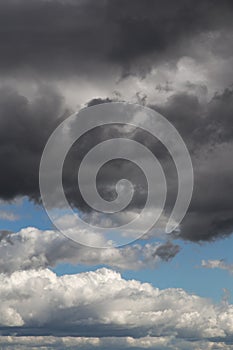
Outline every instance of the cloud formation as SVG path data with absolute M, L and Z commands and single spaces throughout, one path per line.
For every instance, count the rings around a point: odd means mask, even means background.
M 0 73 L 5 74 L 10 72 L 14 75 L 35 73 L 59 76 L 73 74 L 85 74 L 89 69 L 89 74 L 96 74 L 100 67 L 105 71 L 109 64 L 122 66 L 126 71 L 138 61 L 142 71 L 148 70 L 148 57 L 149 55 L 149 65 L 156 61 L 172 56 L 187 56 L 189 48 L 185 44 L 203 32 L 215 31 L 224 29 L 232 26 L 231 16 L 232 8 L 232 2 L 228 0 L 218 1 L 205 0 L 201 2 L 181 0 L 178 4 L 170 0 L 156 2 L 149 0 L 146 5 L 142 0 L 110 1 L 65 1 L 41 1 L 11 0 L 6 3 L 1 3 L 0 9 L 1 15 L 1 24 L 4 29 L 1 33 L 2 53 L 0 61 Z M 142 65 L 145 60 L 147 65 Z
M 171 289 L 159 290 L 146 283 L 141 283 L 134 280 L 124 280 L 119 273 L 104 268 L 93 272 L 82 273 L 74 275 L 66 275 L 59 277 L 47 269 L 39 270 L 17 271 L 10 275 L 0 274 L 0 281 L 1 308 L 0 317 L 0 328 L 3 335 L 58 335 L 90 337 L 121 336 L 129 336 L 135 338 L 150 336 L 154 337 L 175 336 L 179 339 L 190 340 L 188 339 L 219 341 L 226 341 L 233 336 L 233 306 L 225 303 L 217 305 L 206 299 L 186 293 L 183 289 Z
M 2 336 L 0 339 L 0 345 L 3 350 L 12 350 L 12 346 L 17 347 L 18 350 L 33 349 L 41 349 L 45 350 L 54 349 L 61 350 L 65 349 L 74 350 L 78 349 L 83 350 L 110 350 L 108 349 L 119 350 L 119 345 L 122 350 L 128 349 L 137 350 L 149 349 L 158 350 L 188 350 L 186 349 L 195 350 L 233 350 L 233 345 L 223 342 L 201 341 L 197 341 L 178 339 L 174 336 L 156 337 L 147 336 L 142 338 L 122 337 L 104 337 L 100 338 L 96 337 L 89 338 L 85 337 L 72 337 L 34 336 Z
M 0 93 L 0 161 L 1 167 L 0 198 L 6 201 L 24 195 L 40 203 L 38 172 L 41 154 L 48 138 L 60 121 L 70 114 L 74 106 L 92 105 L 117 99 L 145 104 L 159 111 L 175 125 L 187 144 L 193 160 L 195 181 L 194 194 L 190 209 L 180 228 L 179 238 L 192 241 L 210 241 L 231 234 L 233 227 L 231 186 L 233 169 L 230 162 L 232 151 L 232 125 L 233 97 L 231 74 L 232 70 L 232 4 L 230 0 L 216 1 L 205 0 L 201 2 L 181 0 L 178 4 L 171 0 L 146 2 L 142 0 L 106 1 L 41 1 L 11 0 L 0 5 L 2 31 L 0 35 L 3 50 L 0 59 L 0 74 L 2 78 Z M 64 181 L 67 196 L 71 203 L 83 211 L 89 211 L 78 191 L 73 190 L 76 183 L 76 168 L 71 164 L 74 159 L 79 163 L 87 151 L 99 142 L 122 134 L 122 130 L 114 128 L 95 131 L 80 141 L 68 156 L 64 173 Z M 107 164 L 99 179 L 99 191 L 106 198 L 113 198 L 115 193 L 112 189 L 117 180 L 127 175 L 139 190 L 130 208 L 130 213 L 141 209 L 145 200 L 145 180 L 139 170 L 131 165 L 123 163 Z M 156 153 L 166 172 L 170 196 L 167 203 L 167 212 L 171 209 L 177 191 L 176 176 L 174 166 L 161 146 L 144 133 L 130 130 L 124 135 L 143 143 Z
M 39 184 L 38 179 L 40 158 L 47 139 L 53 130 L 64 117 L 66 111 L 63 104 L 63 98 L 53 89 L 46 87 L 41 87 L 32 101 L 20 94 L 14 89 L 10 87 L 4 87 L 0 89 L 0 158 L 1 166 L 0 197 L 5 200 L 9 200 L 17 197 L 26 195 L 30 198 L 39 199 Z
M 14 221 L 18 220 L 18 216 L 13 213 L 9 211 L 0 210 L 0 219 L 3 220 L 10 221 Z
M 226 263 L 223 259 L 221 260 L 202 260 L 201 266 L 205 268 L 214 269 L 220 269 L 225 270 L 232 274 L 233 272 L 233 264 Z
M 116 249 L 95 249 L 81 246 L 67 239 L 54 230 L 43 231 L 33 228 L 26 228 L 14 233 L 0 226 L 0 349 L 11 349 L 108 349 L 211 350 L 219 349 L 233 350 L 233 308 L 226 293 L 225 299 L 218 304 L 179 289 L 160 290 L 148 284 L 123 279 L 119 273 L 105 268 L 97 271 L 59 277 L 47 268 L 63 263 L 92 266 L 103 265 L 116 269 L 138 269 L 157 266 L 161 261 L 168 261 L 176 256 L 181 248 L 171 240 L 177 238 L 195 242 L 210 241 L 230 235 L 233 231 L 232 197 L 233 175 L 232 155 L 233 149 L 233 99 L 232 76 L 233 59 L 232 40 L 233 26 L 232 22 L 233 6 L 232 0 L 180 0 L 176 2 L 172 0 L 9 0 L 0 2 L 0 40 L 1 44 L 0 67 L 0 201 L 8 201 L 25 196 L 36 203 L 41 203 L 38 178 L 40 158 L 46 142 L 56 126 L 74 111 L 86 106 L 115 101 L 135 102 L 156 109 L 173 123 L 185 141 L 192 157 L 195 180 L 193 197 L 188 213 L 177 231 L 164 243 L 147 243 L 146 240 L 158 233 L 151 230 L 142 242 Z M 161 163 L 168 181 L 168 196 L 161 222 L 165 222 L 174 203 L 177 191 L 177 175 L 173 162 L 162 145 L 143 131 L 115 126 L 111 128 L 100 128 L 91 132 L 74 145 L 64 164 L 63 181 L 68 201 L 92 222 L 121 223 L 140 211 L 146 199 L 146 181 L 141 171 L 134 166 L 123 161 L 110 162 L 98 173 L 97 186 L 102 197 L 111 200 L 116 195 L 115 184 L 120 178 L 128 178 L 135 186 L 135 195 L 132 202 L 122 216 L 109 217 L 93 213 L 84 202 L 76 185 L 77 168 L 85 154 L 95 145 L 109 138 L 123 136 L 141 142 L 153 152 Z M 202 260 L 203 268 L 218 268 L 233 272 L 232 265 L 222 260 Z M 0 218 L 3 223 L 17 219 L 14 213 L 1 209 Z M 101 240 L 96 231 L 79 232 L 97 241 Z M 149 215 L 154 215 L 156 208 L 152 207 Z
M 130 245 L 119 249 L 115 248 L 104 249 L 87 247 L 77 244 L 56 231 L 41 231 L 35 228 L 30 227 L 21 230 L 17 233 L 13 233 L 9 231 L 0 231 L 0 273 L 11 273 L 18 270 L 26 270 L 43 268 L 48 267 L 53 267 L 60 263 L 82 264 L 90 266 L 103 264 L 112 267 L 123 269 L 130 269 L 134 270 L 146 267 L 155 267 L 162 261 L 168 261 L 176 256 L 180 249 L 179 246 L 170 242 L 164 243 L 154 243 L 142 245 L 138 244 Z
M 185 93 L 173 94 L 165 103 L 151 107 L 157 109 L 174 124 L 186 142 L 191 153 L 194 169 L 194 190 L 193 197 L 189 211 L 180 228 L 179 237 L 192 241 L 211 240 L 231 234 L 233 226 L 231 189 L 233 168 L 230 161 L 233 147 L 231 118 L 233 102 L 233 89 L 226 89 L 223 93 L 219 93 L 207 104 L 201 102 L 195 94 Z M 0 198 L 7 200 L 26 195 L 31 199 L 40 202 L 39 184 L 38 178 L 40 157 L 44 146 L 50 134 L 59 122 L 64 119 L 68 112 L 62 97 L 58 92 L 44 87 L 39 90 L 35 98 L 30 100 L 13 89 L 5 88 L 1 90 L 0 109 L 0 143 L 1 147 L 0 160 L 2 166 L 0 188 Z M 129 130 L 125 134 L 124 130 L 117 128 L 110 129 L 101 129 L 83 138 L 79 142 L 71 151 L 65 163 L 64 174 L 64 184 L 67 197 L 71 203 L 85 211 L 89 211 L 76 187 L 76 170 L 86 152 L 99 142 L 114 137 L 124 136 L 145 144 L 149 148 L 153 151 L 164 167 L 167 178 L 170 197 L 167 203 L 169 209 L 174 201 L 177 189 L 177 184 L 174 180 L 176 175 L 174 165 L 162 147 L 144 132 Z M 141 210 L 146 197 L 145 181 L 142 172 L 127 162 L 116 161 L 108 164 L 98 176 L 98 187 L 101 193 L 106 199 L 114 197 L 113 185 L 120 179 L 124 177 L 129 179 L 135 184 L 136 194 L 129 208 L 131 212 Z M 152 215 L 155 208 L 151 208 Z

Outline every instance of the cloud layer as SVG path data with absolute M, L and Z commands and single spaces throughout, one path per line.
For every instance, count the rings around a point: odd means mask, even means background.
M 85 1 L 39 1 L 34 0 L 29 2 L 25 0 L 16 1 L 11 0 L 6 3 L 1 3 L 0 9 L 1 15 L 1 24 L 4 29 L 1 33 L 2 53 L 0 61 L 0 71 L 5 74 L 10 72 L 14 75 L 42 74 L 60 76 L 72 74 L 86 74 L 89 69 L 89 74 L 97 74 L 101 66 L 104 72 L 111 65 L 119 65 L 127 72 L 136 63 L 145 73 L 153 62 L 165 59 L 189 55 L 189 41 L 204 32 L 226 29 L 232 26 L 231 16 L 232 4 L 231 0 L 215 1 L 205 0 L 201 2 L 181 0 L 178 4 L 170 0 L 158 1 L 149 0 L 146 4 L 140 0 Z
M 206 299 L 193 295 L 187 294 L 183 289 L 171 289 L 159 290 L 146 283 L 143 284 L 134 280 L 124 280 L 119 273 L 104 268 L 96 271 L 72 275 L 66 275 L 59 277 L 47 269 L 40 270 L 18 271 L 10 275 L 0 274 L 0 281 L 1 308 L 0 317 L 0 327 L 3 335 L 58 335 L 91 337 L 118 336 L 130 336 L 136 338 L 150 336 L 154 337 L 175 336 L 180 339 L 188 340 L 193 339 L 200 340 L 225 341 L 233 338 L 233 306 L 225 303 L 217 305 Z
M 120 249 L 112 248 L 107 249 L 93 248 L 80 245 L 68 239 L 61 234 L 55 231 L 41 231 L 37 229 L 29 227 L 21 230 L 17 233 L 13 233 L 9 231 L 0 231 L 0 273 L 11 273 L 18 270 L 25 270 L 49 267 L 53 267 L 60 263 L 65 263 L 90 265 L 99 265 L 103 264 L 112 267 L 123 269 L 130 269 L 134 270 L 146 267 L 155 267 L 162 261 L 168 261 L 174 257 L 180 250 L 179 246 L 170 242 L 164 243 L 157 243 L 141 245 L 137 244 L 126 246 Z
M 12 336 L 2 336 L 0 339 L 0 345 L 3 350 L 11 350 L 12 346 L 17 347 L 18 350 L 23 350 L 28 349 L 32 350 L 40 349 L 45 350 L 54 349 L 61 350 L 65 349 L 74 350 L 78 349 L 83 350 L 96 350 L 100 349 L 103 350 L 119 350 L 119 345 L 122 350 L 128 349 L 137 350 L 149 349 L 158 350 L 188 350 L 186 349 L 195 350 L 233 350 L 233 345 L 223 342 L 201 341 L 197 341 L 178 339 L 174 336 L 156 337 L 147 336 L 142 338 L 122 337 L 105 337 L 99 338 L 95 337 L 91 338 L 83 337 L 68 337 L 38 336 L 37 337 L 31 336 L 22 336 L 18 337 Z
M 0 60 L 1 87 L 0 92 L 0 162 L 1 166 L 0 199 L 9 200 L 25 195 L 40 203 L 38 172 L 42 151 L 48 138 L 56 126 L 77 107 L 115 100 L 122 100 L 144 104 L 159 111 L 175 125 L 187 144 L 193 160 L 195 181 L 193 200 L 188 213 L 179 230 L 179 238 L 192 241 L 209 241 L 231 234 L 233 227 L 231 187 L 233 169 L 230 161 L 232 153 L 232 129 L 233 96 L 231 74 L 233 65 L 232 40 L 232 2 L 227 0 L 221 2 L 206 0 L 201 2 L 181 0 L 178 4 L 170 0 L 145 2 L 141 0 L 108 1 L 39 1 L 11 0 L 0 5 L 2 32 L 1 36 L 2 54 Z M 90 209 L 85 205 L 76 186 L 76 169 L 73 164 L 77 166 L 87 151 L 101 141 L 122 135 L 123 131 L 118 128 L 97 129 L 79 141 L 67 157 L 64 173 L 64 183 L 67 196 L 71 203 L 86 212 Z M 97 180 L 101 195 L 108 199 L 115 196 L 113 188 L 118 179 L 126 176 L 132 180 L 138 193 L 131 205 L 129 214 L 140 211 L 145 201 L 145 180 L 139 170 L 131 165 L 117 162 L 107 165 Z M 155 153 L 163 165 L 168 180 L 169 194 L 167 212 L 171 209 L 177 190 L 175 166 L 162 147 L 143 132 L 129 130 L 123 135 L 143 143 Z M 1 218 L 6 217 L 6 213 L 0 213 Z M 151 208 L 152 216 L 157 208 Z

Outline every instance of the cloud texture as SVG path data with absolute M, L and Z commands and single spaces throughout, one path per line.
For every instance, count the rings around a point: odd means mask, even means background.
M 159 290 L 146 283 L 141 283 L 134 280 L 124 280 L 119 273 L 104 268 L 94 272 L 90 272 L 73 275 L 66 275 L 59 277 L 47 269 L 40 270 L 18 271 L 10 275 L 0 274 L 1 311 L 0 322 L 2 334 L 35 335 L 66 335 L 102 337 L 107 336 L 130 336 L 136 338 L 150 336 L 154 337 L 175 336 L 181 339 L 190 339 L 220 341 L 232 340 L 233 330 L 233 324 L 232 320 L 233 310 L 232 305 L 224 304 L 214 305 L 209 300 L 188 294 L 183 289 L 173 289 Z
M 9 231 L 2 231 L 0 237 L 0 273 L 11 273 L 18 270 L 28 270 L 49 267 L 53 267 L 60 263 L 82 264 L 90 266 L 103 264 L 112 267 L 123 269 L 141 269 L 145 267 L 155 267 L 162 261 L 168 261 L 173 258 L 180 250 L 179 246 L 170 242 L 164 243 L 148 243 L 143 246 L 138 243 L 133 245 L 126 246 L 119 249 L 114 248 L 108 249 L 93 248 L 80 245 L 74 242 L 55 231 L 41 231 L 37 229 L 28 227 L 22 230 L 17 233 L 13 233 Z
M 74 108 L 115 100 L 122 100 L 144 104 L 158 110 L 175 125 L 187 144 L 193 160 L 195 181 L 194 194 L 190 209 L 180 228 L 179 235 L 182 239 L 194 241 L 212 240 L 231 234 L 233 227 L 231 187 L 233 169 L 230 162 L 232 151 L 232 120 L 233 98 L 231 73 L 233 64 L 232 39 L 232 4 L 230 0 L 216 1 L 206 0 L 202 1 L 182 0 L 177 3 L 171 0 L 159 1 L 128 0 L 120 1 L 111 0 L 45 1 L 11 0 L 0 4 L 1 28 L 0 36 L 2 51 L 0 62 L 1 87 L 0 94 L 0 159 L 1 167 L 0 198 L 7 201 L 24 195 L 40 203 L 38 176 L 40 158 L 47 139 L 59 122 L 68 116 Z M 72 204 L 85 211 L 89 209 L 74 186 L 74 168 L 71 162 L 75 159 L 78 164 L 88 150 L 102 140 L 122 135 L 122 129 L 99 129 L 82 139 L 67 159 L 64 175 L 67 196 Z M 117 180 L 127 174 L 138 189 L 144 188 L 145 180 L 140 172 L 129 164 L 110 163 L 99 177 L 99 192 L 108 199 L 115 195 L 112 188 Z M 167 212 L 171 209 L 177 189 L 174 166 L 161 147 L 145 133 L 132 131 L 124 135 L 142 142 L 156 154 L 164 167 L 169 183 L 170 198 L 167 203 Z M 140 210 L 145 200 L 145 191 L 140 191 L 129 208 L 133 212 Z M 151 208 L 152 215 L 156 208 Z

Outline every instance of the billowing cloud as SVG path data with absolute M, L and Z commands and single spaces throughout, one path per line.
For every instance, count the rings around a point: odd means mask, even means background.
M 191 154 L 194 168 L 194 192 L 190 208 L 180 228 L 179 237 L 193 241 L 210 240 L 230 234 L 233 228 L 232 205 L 231 186 L 233 169 L 230 160 L 232 152 L 232 125 L 231 120 L 233 101 L 233 89 L 227 89 L 222 93 L 217 94 L 209 103 L 203 102 L 193 93 L 175 93 L 164 103 L 152 107 L 158 110 L 174 124 L 186 142 Z M 57 92 L 47 87 L 41 87 L 34 98 L 29 99 L 12 89 L 3 88 L 0 100 L 0 141 L 1 149 L 0 154 L 1 170 L 0 197 L 6 200 L 26 195 L 40 203 L 39 182 L 39 163 L 43 148 L 50 134 L 59 122 L 65 118 L 68 113 L 63 97 Z M 72 148 L 65 162 L 63 177 L 65 190 L 68 200 L 74 205 L 85 211 L 90 209 L 85 204 L 76 185 L 76 170 L 86 152 L 100 142 L 115 137 L 124 136 L 142 143 L 152 150 L 163 165 L 168 183 L 169 193 L 167 210 L 173 205 L 177 189 L 176 172 L 173 163 L 162 147 L 142 131 L 126 130 L 116 127 L 114 128 L 101 128 L 80 139 L 79 143 Z M 107 199 L 113 198 L 115 192 L 114 187 L 117 181 L 122 178 L 127 178 L 135 184 L 135 195 L 127 213 L 125 213 L 125 218 L 135 211 L 140 210 L 145 202 L 146 194 L 146 184 L 144 176 L 138 168 L 127 162 L 116 161 L 108 163 L 98 175 L 97 183 L 100 193 Z M 88 103 L 98 103 L 103 100 L 94 100 Z M 151 208 L 152 215 L 156 208 Z
M 91 337 L 118 336 L 143 337 L 150 336 L 154 337 L 173 336 L 182 339 L 188 339 L 220 341 L 227 341 L 233 334 L 233 306 L 225 303 L 221 305 L 214 304 L 209 300 L 187 293 L 181 289 L 171 289 L 159 290 L 146 283 L 141 283 L 134 280 L 124 280 L 119 273 L 104 268 L 96 271 L 72 275 L 66 275 L 59 277 L 47 269 L 39 270 L 17 271 L 10 275 L 0 274 L 0 293 L 1 299 L 0 328 L 3 335 L 59 335 Z
M 80 245 L 72 241 L 56 231 L 43 231 L 33 228 L 25 228 L 17 233 L 13 233 L 8 231 L 0 231 L 0 273 L 11 273 L 18 270 L 25 270 L 42 268 L 55 266 L 60 263 L 82 264 L 89 265 L 98 265 L 103 264 L 112 267 L 123 269 L 140 269 L 144 267 L 155 267 L 162 261 L 167 261 L 173 258 L 180 250 L 179 246 L 170 242 L 164 243 L 144 244 L 146 245 L 135 244 L 118 248 L 111 248 L 107 249 L 93 248 Z M 86 231 L 84 234 L 88 234 Z

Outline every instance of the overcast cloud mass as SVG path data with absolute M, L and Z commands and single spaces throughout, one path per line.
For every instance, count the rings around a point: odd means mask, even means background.
M 125 1 L 121 3 L 114 1 L 14 1 L 0 4 L 1 22 L 1 47 L 0 70 L 2 77 L 0 100 L 0 152 L 1 170 L 0 197 L 5 200 L 25 195 L 34 200 L 40 201 L 38 178 L 39 161 L 47 139 L 56 126 L 74 110 L 86 104 L 93 105 L 102 101 L 122 100 L 143 103 L 159 111 L 175 125 L 186 142 L 191 153 L 194 166 L 195 183 L 193 200 L 189 212 L 181 226 L 180 237 L 192 241 L 211 240 L 231 233 L 233 224 L 231 187 L 232 183 L 232 167 L 229 161 L 232 151 L 232 121 L 233 95 L 231 84 L 232 52 L 230 43 L 232 36 L 232 1 L 204 1 L 200 2 L 182 1 L 177 4 L 171 1 Z M 76 155 L 78 159 L 95 144 L 114 135 L 114 130 L 100 130 L 80 141 Z M 73 169 L 68 163 L 65 172 L 66 193 L 71 202 L 83 210 L 87 210 L 70 174 Z M 99 187 L 106 187 L 114 185 L 116 168 L 113 163 L 99 179 Z M 155 152 L 161 153 L 153 140 L 139 131 L 128 136 L 144 143 Z M 132 180 L 141 184 L 142 179 L 135 169 L 125 164 L 125 171 Z M 140 209 L 145 197 L 137 196 L 130 209 L 135 210 Z M 168 177 L 175 175 L 166 159 L 163 163 Z M 174 180 L 170 187 L 171 197 L 177 190 Z

